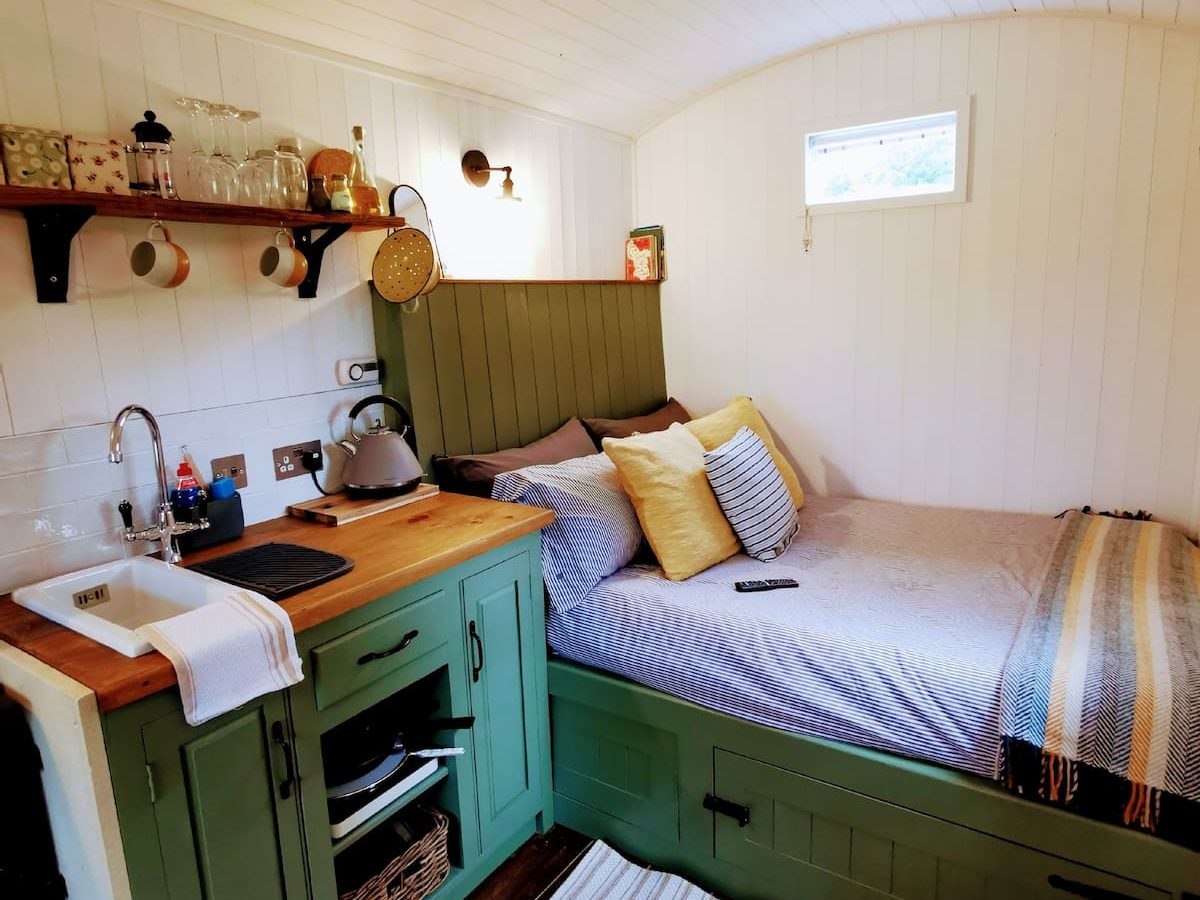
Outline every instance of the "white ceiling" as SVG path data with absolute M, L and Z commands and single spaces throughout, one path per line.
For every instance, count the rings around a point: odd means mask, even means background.
M 626 135 L 635 135 L 719 83 L 803 48 L 851 33 L 915 22 L 999 12 L 1098 12 L 1168 24 L 1200 25 L 1200 0 L 166 0 L 172 5 L 364 60 L 389 69 L 454 85 Z

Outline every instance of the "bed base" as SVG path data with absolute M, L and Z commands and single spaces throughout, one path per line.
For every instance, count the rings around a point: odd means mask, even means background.
M 593 669 L 552 658 L 549 667 L 555 811 L 558 822 L 611 843 L 641 861 L 675 871 L 728 898 L 904 898 L 908 900 L 960 900 L 1014 898 L 1146 898 L 1200 900 L 1200 853 L 1145 835 L 1018 798 L 977 777 L 891 755 L 790 733 L 731 717 Z

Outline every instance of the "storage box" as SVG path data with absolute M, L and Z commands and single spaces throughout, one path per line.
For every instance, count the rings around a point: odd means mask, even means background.
M 74 188 L 79 191 L 124 195 L 131 194 L 123 143 L 115 139 L 85 139 L 67 135 L 66 142 L 70 175 Z
M 70 189 L 70 176 L 64 135 L 56 131 L 4 124 L 0 126 L 0 148 L 9 185 L 66 190 Z

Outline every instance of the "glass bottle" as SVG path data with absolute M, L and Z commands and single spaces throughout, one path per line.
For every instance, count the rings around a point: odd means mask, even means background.
M 334 212 L 351 213 L 355 211 L 355 206 L 347 175 L 340 173 L 336 173 L 331 176 L 331 185 L 329 192 L 331 203 L 331 210 Z
M 364 142 L 364 128 L 360 124 L 352 127 L 353 149 L 351 171 L 349 175 L 349 183 L 354 202 L 354 211 L 364 214 L 379 214 L 381 210 L 379 193 L 366 158 Z
M 329 212 L 331 208 L 331 198 L 326 183 L 326 175 L 314 175 L 309 180 L 309 205 L 311 210 L 315 212 Z

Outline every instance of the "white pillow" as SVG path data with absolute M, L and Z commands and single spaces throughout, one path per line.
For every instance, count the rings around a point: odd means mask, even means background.
M 493 499 L 519 503 L 554 510 L 556 520 L 542 531 L 542 563 L 544 580 L 553 610 L 563 614 L 584 599 L 600 580 L 628 564 L 639 548 L 643 538 L 636 512 L 620 481 L 616 468 L 603 452 L 552 464 L 535 465 L 497 475 L 492 492 Z
M 708 480 L 721 508 L 748 555 L 763 562 L 777 559 L 787 549 L 798 530 L 799 524 L 798 514 L 787 485 L 762 440 L 749 428 L 741 427 L 730 440 L 704 455 Z

